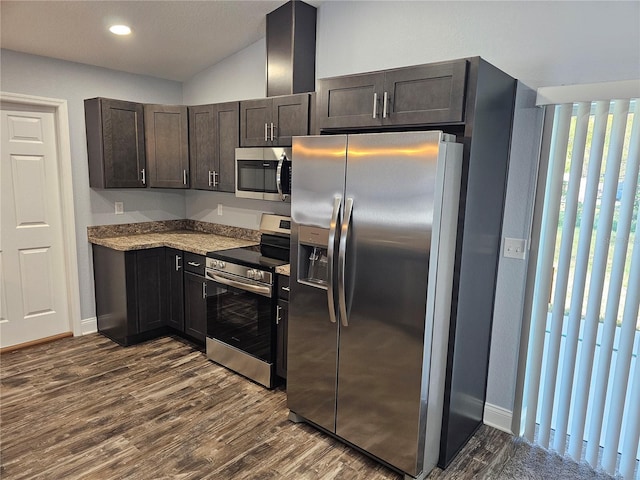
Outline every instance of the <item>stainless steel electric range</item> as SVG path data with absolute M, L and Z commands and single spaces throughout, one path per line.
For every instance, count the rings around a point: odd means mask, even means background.
M 260 227 L 261 237 L 260 245 L 211 252 L 207 254 L 205 274 L 208 280 L 207 289 L 207 327 L 206 350 L 208 358 L 269 388 L 275 386 L 276 330 L 276 305 L 275 268 L 289 263 L 290 218 L 271 214 L 263 214 Z

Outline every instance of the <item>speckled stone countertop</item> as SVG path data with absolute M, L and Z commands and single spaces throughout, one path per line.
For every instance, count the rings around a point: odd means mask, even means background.
M 189 220 L 174 220 L 172 221 L 148 222 L 129 224 L 97 226 L 87 227 L 88 239 L 90 243 L 121 251 L 139 250 L 160 247 L 168 247 L 203 255 L 207 252 L 259 244 L 260 235 L 259 231 Z
M 290 264 L 286 264 L 288 265 L 277 266 L 275 270 L 277 272 L 276 273 L 288 276 L 290 276 Z

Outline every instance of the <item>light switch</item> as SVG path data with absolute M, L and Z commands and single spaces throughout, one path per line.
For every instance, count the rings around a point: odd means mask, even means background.
M 524 260 L 526 257 L 526 246 L 527 242 L 526 239 L 522 239 L 505 237 L 504 240 L 504 257 L 509 258 L 520 259 Z
M 123 202 L 115 202 L 115 214 L 123 214 L 124 212 Z

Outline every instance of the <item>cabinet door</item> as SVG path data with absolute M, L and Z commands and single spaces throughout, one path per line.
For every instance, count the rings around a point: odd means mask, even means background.
M 138 322 L 140 333 L 164 326 L 167 315 L 167 290 L 168 282 L 165 251 L 164 247 L 136 251 L 136 268 L 135 279 L 136 289 L 135 296 L 137 300 Z
M 240 147 L 269 146 L 273 144 L 271 140 L 272 106 L 272 99 L 261 99 L 257 100 L 240 101 Z
M 215 132 L 216 136 L 215 149 L 215 159 L 218 166 L 215 182 L 217 191 L 235 193 L 235 149 L 240 146 L 240 130 L 239 126 L 240 112 L 239 102 L 230 102 L 216 105 L 215 114 Z
M 288 339 L 287 335 L 288 325 L 288 302 L 280 299 L 277 306 L 276 335 L 276 374 L 281 377 L 286 379 L 287 373 L 287 343 Z
M 94 188 L 145 188 L 143 177 L 146 168 L 144 134 L 144 121 L 143 104 L 102 98 L 85 99 L 85 113 L 87 148 L 88 153 L 90 186 Z
M 274 140 L 272 144 L 278 146 L 292 146 L 292 136 L 304 136 L 308 135 L 309 129 L 309 94 L 299 94 L 273 98 L 272 111 L 274 127 Z
M 187 107 L 179 106 L 145 105 L 145 138 L 148 168 L 148 183 L 150 187 L 167 188 L 189 188 L 188 125 L 188 118 Z
M 181 332 L 184 332 L 184 303 L 183 280 L 183 275 L 184 255 L 181 250 L 166 248 L 166 255 L 169 289 L 167 297 L 168 301 L 168 313 L 166 324 L 171 327 Z
M 386 105 L 382 105 L 383 125 L 402 125 L 459 122 L 463 121 L 466 73 L 467 64 L 464 60 L 391 70 L 385 73 L 385 86 L 383 94 L 383 103 L 386 95 Z
M 381 111 L 384 77 L 384 73 L 373 73 L 359 75 L 322 79 L 318 81 L 317 108 L 318 129 L 380 126 L 381 122 Z
M 214 175 L 219 169 L 215 152 L 216 148 L 215 105 L 203 105 L 203 106 L 188 107 L 189 117 L 189 148 L 191 181 L 190 186 L 195 189 L 214 190 Z
M 206 278 L 188 272 L 184 272 L 185 309 L 185 327 L 184 332 L 193 338 L 204 343 L 206 335 Z

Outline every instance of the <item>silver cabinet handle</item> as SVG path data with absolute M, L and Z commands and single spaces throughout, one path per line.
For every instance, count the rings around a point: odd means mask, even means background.
M 213 174 L 213 187 L 217 187 L 219 183 L 217 179 L 217 178 L 219 175 L 214 169 Z
M 283 290 L 287 292 L 290 292 L 290 287 L 288 286 L 283 286 L 282 289 Z
M 274 125 L 272 121 L 270 125 L 271 131 L 270 140 L 273 141 L 274 141 Z
M 387 118 L 387 109 L 388 97 L 388 93 L 389 92 L 385 91 L 383 97 L 383 118 Z
M 338 265 L 338 291 L 340 315 L 343 326 L 348 327 L 348 314 L 346 302 L 345 285 L 346 248 L 353 206 L 353 198 L 347 198 L 345 202 L 345 214 L 343 219 L 339 244 Z
M 214 172 L 210 171 L 208 173 L 208 186 L 211 187 L 213 186 L 213 182 L 212 177 L 213 177 L 213 173 Z
M 336 317 L 334 296 L 333 289 L 333 275 L 334 253 L 334 249 L 337 225 L 338 225 L 342 199 L 339 195 L 334 198 L 334 204 L 330 224 L 327 253 L 327 298 L 330 320 L 332 323 L 336 323 Z
M 186 169 L 183 169 L 183 184 L 186 185 L 187 185 L 187 173 Z
M 269 124 L 265 123 L 265 139 L 264 137 L 265 142 L 268 141 L 268 125 Z
M 282 307 L 278 305 L 277 304 L 276 325 L 278 325 L 279 324 L 282 318 L 281 317 L 281 313 Z
M 374 93 L 373 98 L 373 119 L 376 119 L 377 117 L 377 93 Z
M 146 173 L 144 167 L 141 171 L 142 183 L 144 185 L 146 185 Z
M 206 285 L 207 285 L 206 282 L 203 282 L 202 285 L 202 298 L 205 299 L 207 298 Z
M 195 262 L 190 262 L 192 261 L 188 262 L 188 265 L 195 267 L 200 267 L 201 265 L 202 264 Z
M 180 263 L 179 263 L 181 260 L 181 256 L 177 255 L 175 255 L 175 270 L 178 272 L 181 267 Z

